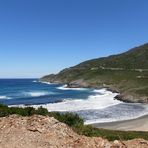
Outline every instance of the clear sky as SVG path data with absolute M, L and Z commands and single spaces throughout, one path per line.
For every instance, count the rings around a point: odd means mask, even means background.
M 66 67 L 72 66 L 86 60 L 118 53 L 123 52 L 132 47 L 148 42 L 148 0 L 0 0 L 0 78 L 25 77 L 40 77 L 46 74 L 55 73 Z

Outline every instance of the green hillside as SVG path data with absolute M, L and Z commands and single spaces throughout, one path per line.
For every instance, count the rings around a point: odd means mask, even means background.
M 118 99 L 130 102 L 148 102 L 148 44 L 144 44 L 144 45 L 134 48 L 124 53 L 118 55 L 114 55 L 107 57 L 90 60 L 79 64 L 73 67 L 65 69 L 58 74 L 56 75 L 50 75 L 46 76 L 41 79 L 43 81 L 47 81 L 57 83 L 68 83 L 70 88 L 71 87 L 93 87 L 97 88 L 102 87 L 106 87 L 112 90 L 114 90 L 120 92 L 121 94 L 118 98 Z
M 108 67 L 121 68 L 131 69 L 138 68 L 144 69 L 148 68 L 148 44 L 144 44 L 144 45 L 134 48 L 124 53 L 117 55 L 113 55 L 108 57 L 95 59 L 94 60 L 90 60 L 82 63 L 78 65 L 79 67 L 82 66 L 82 67 L 85 66 L 85 67 L 100 66 Z

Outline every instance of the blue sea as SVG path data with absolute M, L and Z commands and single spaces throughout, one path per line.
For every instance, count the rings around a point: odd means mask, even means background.
M 76 88 L 68 88 L 64 85 L 58 84 L 52 84 L 44 82 L 44 83 L 39 82 L 38 79 L 0 79 L 0 103 L 5 104 L 9 106 L 18 106 L 22 107 L 27 106 L 32 106 L 36 108 L 42 106 L 46 108 L 50 111 L 69 112 L 77 113 L 84 119 L 86 124 L 99 123 L 107 122 L 118 121 L 137 118 L 144 115 L 148 114 L 148 105 L 140 104 L 124 103 L 113 98 L 118 94 L 110 92 L 105 89 L 101 89 L 97 90 L 96 89 Z

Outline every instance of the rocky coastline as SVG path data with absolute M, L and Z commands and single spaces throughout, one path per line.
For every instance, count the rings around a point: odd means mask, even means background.
M 114 98 L 116 99 L 123 102 L 128 103 L 141 103 L 148 104 L 148 96 L 138 96 L 134 94 L 130 94 L 125 92 L 121 92 L 118 88 L 116 88 L 113 86 L 109 86 L 104 84 L 99 86 L 100 85 L 90 84 L 89 83 L 82 80 L 78 80 L 70 82 L 63 81 L 59 80 L 55 80 L 51 79 L 52 80 L 47 79 L 49 80 L 40 79 L 41 82 L 48 82 L 46 83 L 51 82 L 49 83 L 64 84 L 62 85 L 66 84 L 67 86 L 67 88 L 89 88 L 98 89 L 105 88 L 109 91 L 113 92 L 114 93 L 118 93 L 118 95 Z
M 41 80 L 53 83 L 67 84 L 68 87 L 72 87 L 75 88 L 79 87 L 90 88 L 106 88 L 112 92 L 116 92 L 120 93 L 114 98 L 125 102 L 134 103 L 148 103 L 148 48 L 148 44 L 144 44 L 135 48 L 130 49 L 126 52 L 115 55 L 111 55 L 107 57 L 102 57 L 95 59 L 93 59 L 82 62 L 75 66 L 64 69 L 58 73 L 56 74 L 52 74 L 44 76 Z

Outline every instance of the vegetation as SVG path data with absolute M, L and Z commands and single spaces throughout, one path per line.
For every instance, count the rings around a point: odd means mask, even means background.
M 131 49 L 126 52 L 116 55 L 112 55 L 108 57 L 100 58 L 87 61 L 82 63 L 76 66 L 79 67 L 89 67 L 89 68 L 93 66 L 93 67 L 97 67 L 101 66 L 108 67 L 120 68 L 129 69 L 139 69 L 139 68 L 143 69 L 147 69 L 148 67 L 148 60 L 147 62 L 148 56 L 148 43 L 141 46 L 134 48 Z
M 124 53 L 103 58 L 100 58 L 87 61 L 75 66 L 61 71 L 59 74 L 55 75 L 51 75 L 43 77 L 41 80 L 44 81 L 56 82 L 73 84 L 73 82 L 80 82 L 79 86 L 86 87 L 100 87 L 104 86 L 118 91 L 122 94 L 128 97 L 129 96 L 133 96 L 133 99 L 138 100 L 137 102 L 142 102 L 147 102 L 148 100 L 143 98 L 147 98 L 148 94 L 148 59 L 148 44 L 145 44 L 145 45 L 138 47 L 132 49 Z M 85 82 L 86 83 L 81 83 L 81 82 Z M 133 102 L 136 102 L 136 101 L 133 100 Z
M 48 116 L 53 117 L 61 122 L 65 123 L 66 124 L 71 127 L 74 131 L 81 135 L 92 137 L 96 136 L 95 137 L 99 136 L 107 139 L 111 141 L 116 140 L 128 140 L 136 138 L 142 138 L 148 140 L 148 132 L 132 132 L 117 131 L 101 129 L 98 129 L 91 126 L 88 126 L 84 125 L 84 121 L 76 114 L 68 113 L 48 112 L 47 109 L 45 109 L 41 107 L 37 109 L 35 109 L 32 107 L 21 108 L 15 107 L 9 107 L 4 105 L 0 105 L 0 117 L 4 117 L 9 115 L 16 114 L 23 116 L 31 116 L 35 114 L 40 115 Z

